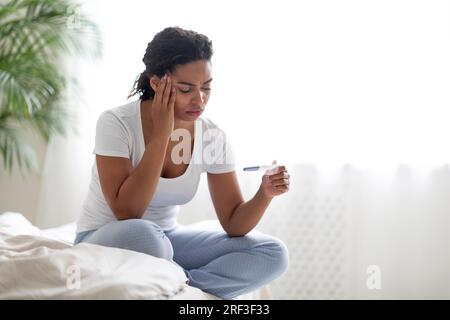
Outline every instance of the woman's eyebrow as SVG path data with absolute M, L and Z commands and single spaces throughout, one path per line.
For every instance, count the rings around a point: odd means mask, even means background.
M 176 83 L 181 84 L 192 86 L 194 86 L 196 85 L 188 82 L 186 82 L 180 81 Z M 202 84 L 206 84 L 212 81 L 214 79 L 212 78 L 207 81 Z

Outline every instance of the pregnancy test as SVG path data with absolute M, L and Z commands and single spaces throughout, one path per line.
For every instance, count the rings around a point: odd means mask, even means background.
M 243 170 L 246 171 L 256 171 L 269 170 L 277 168 L 280 165 L 264 165 L 262 166 L 258 166 L 244 167 Z

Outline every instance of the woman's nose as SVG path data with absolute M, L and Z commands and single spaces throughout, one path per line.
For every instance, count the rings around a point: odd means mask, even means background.
M 193 99 L 198 105 L 203 105 L 203 104 L 205 100 L 206 94 L 201 91 L 196 91 L 195 95 Z

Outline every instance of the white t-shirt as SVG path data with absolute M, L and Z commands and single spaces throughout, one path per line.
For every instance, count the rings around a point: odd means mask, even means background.
M 235 160 L 231 145 L 224 131 L 207 118 L 198 117 L 195 121 L 194 145 L 190 162 L 184 174 L 175 178 L 159 178 L 158 184 L 152 199 L 142 218 L 156 223 L 164 230 L 169 230 L 177 226 L 176 218 L 179 210 L 179 206 L 190 201 L 196 193 L 199 184 L 201 172 L 217 173 L 223 173 L 235 171 Z M 94 154 L 106 156 L 123 157 L 131 160 L 133 167 L 138 165 L 145 150 L 145 146 L 141 122 L 140 105 L 140 99 L 104 112 L 100 116 L 97 122 L 96 131 Z M 96 229 L 112 221 L 117 220 L 105 199 L 101 189 L 97 167 L 95 159 L 92 169 L 91 180 L 87 197 L 84 202 L 82 212 L 77 224 L 77 232 Z M 185 149 L 190 155 L 190 147 Z

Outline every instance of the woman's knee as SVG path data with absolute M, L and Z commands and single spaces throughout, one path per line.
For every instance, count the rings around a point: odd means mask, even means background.
M 171 261 L 173 257 L 173 250 L 170 241 L 165 235 L 162 229 L 157 225 L 151 221 L 139 219 L 127 219 L 129 220 L 115 221 L 97 230 L 92 236 L 88 238 L 86 242 L 94 243 L 107 246 L 121 248 L 148 254 L 159 258 L 163 258 Z
M 260 253 L 260 257 L 264 257 L 265 270 L 265 275 L 269 281 L 274 279 L 282 274 L 287 271 L 289 263 L 289 254 L 288 250 L 286 246 L 282 241 L 277 238 L 270 236 L 265 235 L 259 239 L 259 243 L 255 246 Z
M 285 244 L 280 240 L 276 238 L 272 238 L 265 246 L 270 249 L 272 253 L 272 257 L 271 261 L 274 277 L 278 277 L 287 271 L 289 264 L 289 253 L 287 248 Z

